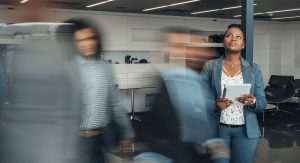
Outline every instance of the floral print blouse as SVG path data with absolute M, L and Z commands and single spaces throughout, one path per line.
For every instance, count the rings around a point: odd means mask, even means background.
M 241 125 L 245 124 L 245 120 L 244 113 L 243 104 L 242 104 L 238 102 L 232 102 L 234 103 L 227 108 L 222 110 L 221 112 L 220 119 L 220 123 L 222 123 L 232 125 Z M 224 85 L 229 84 L 243 84 L 243 79 L 242 72 L 240 71 L 235 74 L 236 75 L 230 76 L 229 74 L 223 65 L 222 72 L 221 81 L 222 95 L 223 93 Z

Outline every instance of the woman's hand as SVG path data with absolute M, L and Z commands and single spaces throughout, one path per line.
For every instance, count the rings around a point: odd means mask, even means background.
M 221 97 L 217 99 L 216 100 L 216 104 L 217 108 L 219 108 L 221 110 L 228 108 L 233 102 L 230 100 L 226 98 Z
M 250 92 L 249 94 L 245 94 L 239 97 L 238 96 L 236 100 L 243 104 L 247 106 L 253 106 L 255 103 L 255 98 Z
M 119 151 L 123 152 L 124 153 L 129 153 L 134 152 L 134 145 L 133 147 L 134 140 L 132 139 L 124 139 L 120 141 L 119 144 Z

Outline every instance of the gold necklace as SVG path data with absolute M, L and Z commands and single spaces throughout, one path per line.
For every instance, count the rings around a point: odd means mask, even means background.
M 232 68 L 235 66 L 240 64 L 241 63 L 237 63 L 233 64 L 227 63 L 224 61 L 225 64 L 230 66 Z

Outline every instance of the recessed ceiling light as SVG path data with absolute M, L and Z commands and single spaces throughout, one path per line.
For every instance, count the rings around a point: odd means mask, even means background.
M 279 10 L 273 11 L 265 12 L 271 14 L 275 13 L 288 12 L 292 11 L 296 11 L 300 10 L 300 8 L 296 8 L 294 9 Z
M 152 8 L 150 8 L 142 10 L 143 11 L 148 11 L 157 9 L 169 7 L 173 6 L 177 6 L 178 5 L 190 3 L 199 1 L 201 0 L 190 0 L 192 1 L 188 1 L 177 3 L 166 5 L 156 7 Z
M 266 13 L 264 13 L 255 13 L 252 15 L 262 15 Z M 232 16 L 236 18 L 237 17 L 241 17 L 243 15 L 234 15 L 236 16 Z
M 272 18 L 272 20 L 276 20 L 289 19 L 296 18 L 300 18 L 300 16 L 292 16 L 290 17 L 284 17 Z
M 207 10 L 196 12 L 190 13 L 193 14 L 199 14 L 211 12 L 220 11 L 234 9 L 243 7 L 241 6 L 233 6 L 231 7 L 221 8 L 209 10 Z M 258 4 L 253 4 L 254 6 Z
M 27 22 L 25 23 L 16 23 L 8 25 L 8 27 L 11 26 L 25 26 L 23 27 L 27 26 L 42 25 L 51 26 L 52 24 L 52 26 L 67 25 L 72 25 L 72 23 L 67 23 L 51 22 Z
M 86 6 L 88 8 L 92 7 L 103 4 L 114 1 L 115 0 L 106 0 L 108 1 L 104 1 L 90 5 Z
M 190 13 L 193 14 L 198 14 L 205 13 L 219 11 L 223 9 L 211 9 L 213 10 L 208 10 L 197 12 Z
M 260 13 L 254 13 L 253 15 L 269 14 L 280 13 L 284 12 L 299 11 L 300 9 L 300 8 L 296 8 L 292 9 L 278 10 L 271 11 Z M 241 17 L 241 15 L 234 15 L 236 16 L 232 16 L 235 17 Z
M 30 0 L 24 0 L 20 1 L 20 3 L 25 3 L 29 1 Z

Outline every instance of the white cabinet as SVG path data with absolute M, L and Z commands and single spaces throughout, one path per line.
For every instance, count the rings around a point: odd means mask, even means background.
M 120 89 L 143 88 L 158 88 L 159 86 L 159 73 L 158 71 L 153 64 L 112 64 L 113 69 L 116 77 L 116 81 Z
M 123 102 L 125 107 L 128 112 L 131 112 L 133 107 L 135 112 L 145 111 L 149 110 L 149 100 L 147 101 L 148 96 L 153 94 L 157 94 L 159 91 L 160 82 L 159 77 L 159 73 L 153 64 L 112 64 L 116 79 L 116 83 L 118 84 L 118 88 L 120 89 L 125 98 Z M 136 102 L 132 102 L 133 99 Z

